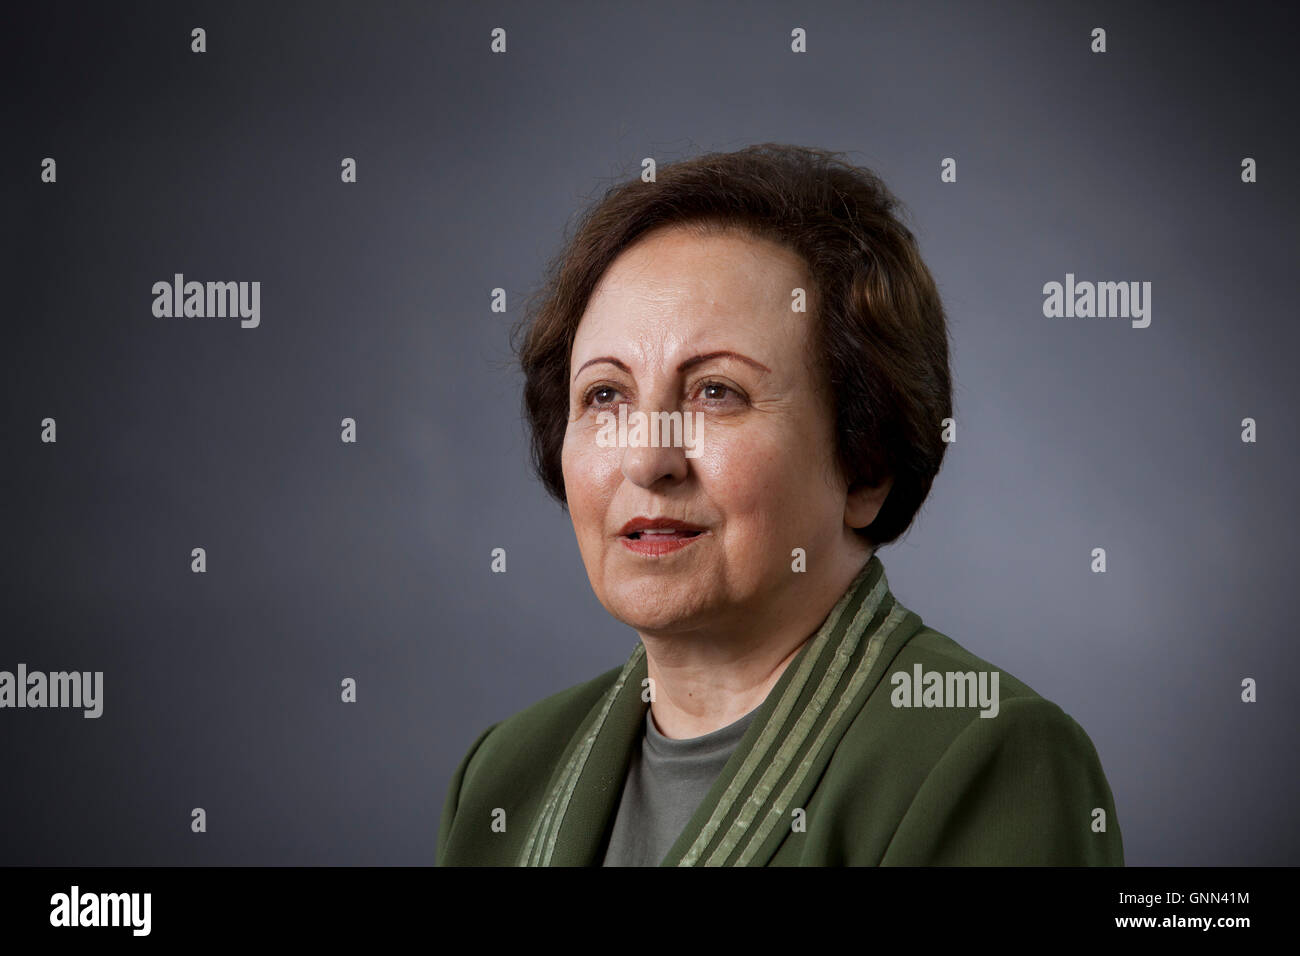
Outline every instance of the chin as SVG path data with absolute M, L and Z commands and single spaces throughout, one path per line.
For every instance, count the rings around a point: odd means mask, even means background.
M 697 595 L 689 593 L 685 587 L 678 591 L 669 579 L 648 579 L 638 582 L 624 581 L 613 589 L 608 599 L 602 602 L 611 615 L 626 625 L 640 631 L 663 631 L 688 626 L 706 610 L 706 603 Z

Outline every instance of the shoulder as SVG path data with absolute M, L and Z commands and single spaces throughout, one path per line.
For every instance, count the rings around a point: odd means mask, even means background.
M 621 666 L 543 699 L 482 731 L 468 748 L 454 772 L 445 797 L 437 841 L 437 862 L 441 865 L 469 862 L 507 864 L 517 850 L 509 841 L 482 840 L 488 822 L 502 805 L 502 794 L 508 794 L 512 813 L 532 814 L 543 800 L 548 782 L 577 731 L 622 670 Z
M 849 730 L 863 752 L 874 752 L 878 744 L 888 742 L 890 752 L 910 764 L 908 777 L 916 782 L 943 758 L 961 750 L 987 748 L 1012 739 L 1038 740 L 1047 745 L 1087 741 L 1086 733 L 1063 709 L 1006 670 L 982 658 L 933 628 L 923 626 L 903 644 L 882 671 L 879 684 Z
M 841 788 L 867 788 L 878 808 L 899 822 L 888 861 L 953 862 L 1114 862 L 1122 859 L 1112 796 L 1095 747 L 1083 728 L 1063 709 L 1020 680 L 931 628 L 922 627 L 901 647 L 882 672 L 879 685 L 858 714 L 836 756 Z M 1109 823 L 1109 831 L 1096 831 L 1100 818 Z M 948 844 L 932 843 L 943 833 Z
M 465 786 L 472 786 L 476 777 L 502 767 L 513 768 L 513 773 L 535 765 L 548 767 L 552 766 L 591 711 L 616 680 L 621 670 L 620 665 L 593 678 L 551 695 L 490 726 L 480 734 L 462 760 L 458 773 Z
M 941 672 L 999 672 L 999 692 L 1003 700 L 1016 697 L 1029 697 L 1042 699 L 1032 688 L 1009 673 L 975 654 L 948 636 L 928 626 L 921 626 L 900 649 L 889 671 L 894 672 L 903 667 L 921 663 L 925 671 L 933 670 Z

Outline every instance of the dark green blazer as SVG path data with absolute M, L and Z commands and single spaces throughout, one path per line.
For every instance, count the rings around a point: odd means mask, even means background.
M 997 710 L 956 694 L 971 683 L 945 675 L 985 675 L 987 690 L 994 668 L 933 629 L 892 597 L 879 556 L 873 556 L 821 626 L 782 673 L 703 802 L 667 856 L 663 865 L 1123 865 L 1121 835 L 1111 792 L 1090 738 L 1071 717 L 1007 673 L 999 672 Z M 648 665 L 639 641 L 626 664 L 544 700 L 488 728 L 475 740 L 453 775 L 438 831 L 438 865 L 600 865 L 633 749 L 639 745 L 648 704 L 641 698 Z

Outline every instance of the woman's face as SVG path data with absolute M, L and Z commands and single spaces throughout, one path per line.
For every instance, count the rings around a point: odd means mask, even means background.
M 779 625 L 806 616 L 808 600 L 821 599 L 828 569 L 859 568 L 869 554 L 846 522 L 869 524 L 877 508 L 863 512 L 848 494 L 835 462 L 831 410 L 810 361 L 811 311 L 793 311 L 794 289 L 813 291 L 799 256 L 779 245 L 732 234 L 702 238 L 673 227 L 649 233 L 615 259 L 596 288 L 577 331 L 571 355 L 570 412 L 561 456 L 566 496 L 581 554 L 596 596 L 612 615 L 643 633 L 666 634 Z M 677 448 L 612 441 L 620 405 L 626 405 L 630 435 L 636 412 L 686 412 L 701 427 Z M 666 518 L 690 527 L 670 534 L 625 532 L 630 520 Z M 792 571 L 796 547 L 806 552 L 806 573 Z

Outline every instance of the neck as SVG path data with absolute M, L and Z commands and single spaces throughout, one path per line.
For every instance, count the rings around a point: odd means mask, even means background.
M 674 739 L 698 737 L 732 724 L 762 703 L 804 645 L 814 635 L 866 562 L 847 565 L 837 575 L 825 577 L 825 584 L 811 597 L 800 601 L 795 609 L 785 614 L 764 612 L 748 615 L 742 628 L 661 635 L 639 634 L 646 650 L 647 672 L 653 691 L 651 710 L 655 724 L 664 736 Z M 761 631 L 755 621 L 768 623 Z

